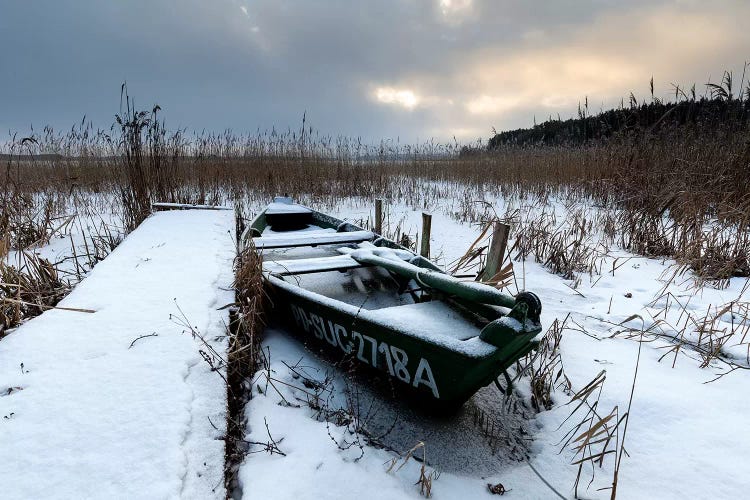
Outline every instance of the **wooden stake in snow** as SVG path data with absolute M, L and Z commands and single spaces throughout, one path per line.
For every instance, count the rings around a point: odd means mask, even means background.
M 374 232 L 379 235 L 383 234 L 382 233 L 382 222 L 383 218 L 382 211 L 382 205 L 383 199 L 375 199 L 375 211 Z
M 426 258 L 429 258 L 430 248 L 431 224 L 431 214 L 426 213 L 422 212 L 422 237 L 420 251 L 420 255 Z
M 482 274 L 482 280 L 489 280 L 496 276 L 502 265 L 509 235 L 510 226 L 501 222 L 495 222 L 493 228 L 493 232 L 490 245 L 489 252 L 484 270 Z

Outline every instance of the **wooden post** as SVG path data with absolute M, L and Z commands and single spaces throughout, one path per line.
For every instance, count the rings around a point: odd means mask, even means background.
M 375 211 L 374 232 L 379 235 L 382 234 L 382 223 L 383 219 L 382 208 L 382 199 L 375 199 Z
M 422 212 L 422 238 L 421 242 L 420 255 L 425 258 L 429 258 L 430 248 L 431 224 L 431 214 L 426 213 Z
M 507 245 L 508 235 L 509 237 L 510 226 L 501 222 L 495 222 L 488 254 L 485 267 L 481 277 L 481 281 L 487 281 L 494 277 L 499 271 L 504 260 L 504 256 Z

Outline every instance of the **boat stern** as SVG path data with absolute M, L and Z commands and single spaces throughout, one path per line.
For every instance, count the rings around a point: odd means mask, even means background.
M 538 297 L 530 292 L 522 292 L 516 296 L 516 302 L 508 314 L 491 322 L 484 327 L 480 333 L 480 339 L 498 348 L 501 359 L 513 358 L 518 359 L 518 352 L 523 352 L 521 356 L 535 348 L 538 343 L 532 340 L 541 332 L 540 316 L 541 312 L 541 303 Z

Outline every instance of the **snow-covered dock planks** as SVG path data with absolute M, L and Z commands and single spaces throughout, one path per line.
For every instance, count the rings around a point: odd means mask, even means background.
M 222 377 L 201 358 L 200 349 L 207 350 L 188 328 L 194 327 L 219 354 L 226 350 L 224 338 L 227 310 L 217 310 L 234 299 L 231 290 L 234 251 L 234 220 L 232 211 L 187 210 L 158 213 L 146 220 L 59 305 L 94 310 L 94 314 L 53 309 L 26 323 L 0 342 L 0 481 L 3 498 L 224 498 L 223 474 L 226 391 Z

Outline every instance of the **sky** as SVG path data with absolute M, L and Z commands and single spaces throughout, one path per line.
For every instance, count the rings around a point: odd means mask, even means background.
M 97 127 L 109 128 L 119 108 L 122 82 L 142 110 L 159 103 L 169 128 L 250 133 L 261 130 L 299 129 L 304 112 L 308 124 L 324 135 L 359 137 L 370 143 L 387 137 L 407 144 L 426 140 L 470 142 L 492 136 L 492 131 L 526 127 L 550 117 L 576 116 L 578 104 L 587 98 L 591 112 L 617 105 L 631 93 L 650 100 L 649 81 L 653 75 L 657 97 L 674 98 L 674 84 L 703 91 L 706 81 L 719 81 L 724 70 L 732 70 L 739 84 L 745 60 L 750 60 L 750 2 L 743 0 L 595 0 L 591 1 L 451 0 L 149 0 L 0 0 L 0 135 L 51 126 L 62 131 L 87 118 Z

